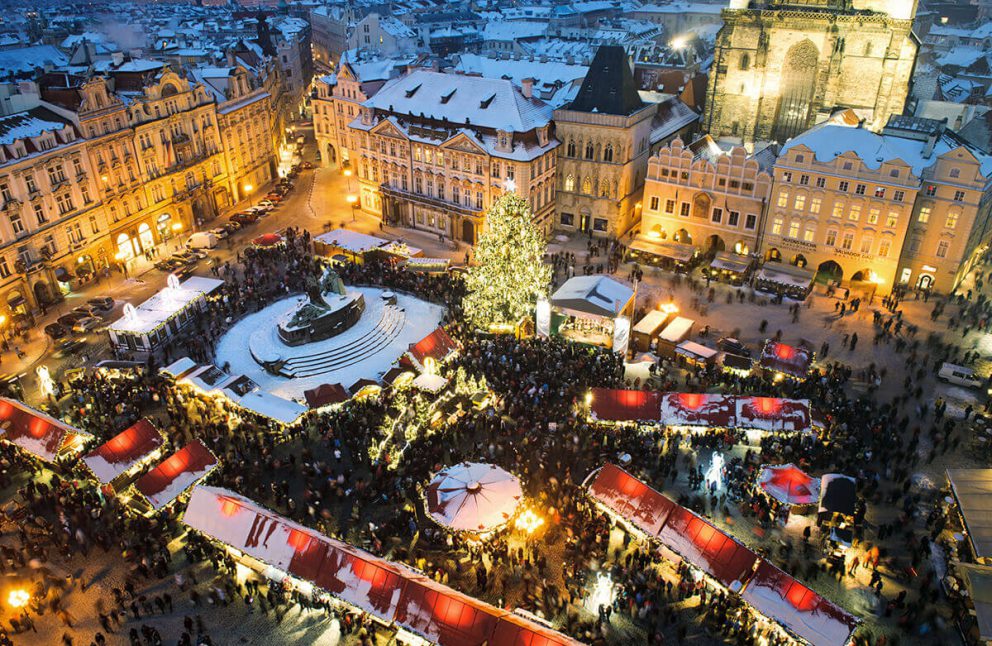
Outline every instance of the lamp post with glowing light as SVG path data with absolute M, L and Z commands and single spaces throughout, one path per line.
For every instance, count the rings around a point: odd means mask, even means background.
M 244 184 L 244 193 L 248 198 L 249 202 L 249 206 L 253 206 L 253 202 L 251 196 L 254 189 L 253 184 Z
M 177 251 L 180 245 L 180 240 L 181 234 L 183 230 L 183 225 L 180 221 L 175 223 L 173 223 L 171 228 L 176 242 Z
M 5 344 L 7 340 L 6 333 L 6 324 L 9 318 L 4 314 L 0 314 L 0 336 L 2 336 L 3 341 Z

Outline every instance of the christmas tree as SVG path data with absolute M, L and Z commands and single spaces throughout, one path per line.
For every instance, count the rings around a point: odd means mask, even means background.
M 543 236 L 533 224 L 533 216 L 527 201 L 509 190 L 493 204 L 486 216 L 486 228 L 479 238 L 475 250 L 475 265 L 470 267 L 466 279 L 467 294 L 464 300 L 464 309 L 469 322 L 481 330 L 488 330 L 494 326 L 515 324 L 526 315 L 532 313 L 537 299 L 546 296 L 551 277 L 551 267 L 543 262 L 546 244 Z

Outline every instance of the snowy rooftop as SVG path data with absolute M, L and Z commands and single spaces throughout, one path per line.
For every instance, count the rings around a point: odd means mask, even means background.
M 36 108 L 29 111 L 17 113 L 9 116 L 0 117 L 0 145 L 11 144 L 22 139 L 36 137 L 46 132 L 60 130 L 68 126 L 67 122 L 56 120 L 59 115 L 42 108 Z
M 510 59 L 499 59 L 472 53 L 464 53 L 459 55 L 455 69 L 468 74 L 477 74 L 487 78 L 508 79 L 519 87 L 524 79 L 534 78 L 536 87 L 550 86 L 556 83 L 568 83 L 574 80 L 584 78 L 588 70 L 588 65 L 572 64 L 559 61 L 545 61 L 525 59 L 516 60 Z
M 424 70 L 416 70 L 407 75 L 387 82 L 365 105 L 398 114 L 420 115 L 462 124 L 468 119 L 473 125 L 505 130 L 511 132 L 526 132 L 545 125 L 551 120 L 552 108 L 539 99 L 526 99 L 510 81 L 435 72 Z
M 134 334 L 145 334 L 157 328 L 192 303 L 215 290 L 223 284 L 224 280 L 194 276 L 189 278 L 177 290 L 170 287 L 164 288 L 140 305 L 134 308 L 134 316 L 126 314 L 109 327 L 112 331 L 127 332 Z
M 607 276 L 576 276 L 565 282 L 551 297 L 551 301 L 554 306 L 589 314 L 612 317 L 616 315 L 626 307 L 633 297 L 634 293 L 633 289 Z
M 47 63 L 55 67 L 68 65 L 68 57 L 51 45 L 38 45 L 33 46 L 4 50 L 0 51 L 0 77 L 11 75 L 17 75 L 32 72 L 37 69 L 44 68 Z

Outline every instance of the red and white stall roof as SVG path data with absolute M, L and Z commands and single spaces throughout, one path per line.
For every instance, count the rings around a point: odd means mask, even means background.
M 741 596 L 761 614 L 779 623 L 796 636 L 815 646 L 843 646 L 848 643 L 851 634 L 858 622 L 856 618 L 768 562 L 763 561 Z
M 793 346 L 771 340 L 767 340 L 764 345 L 759 359 L 759 365 L 763 368 L 788 375 L 803 380 L 809 373 L 812 362 L 812 353 L 804 347 Z
M 805 432 L 811 428 L 811 417 L 809 401 L 804 399 L 790 399 L 770 397 L 736 397 L 736 427 L 771 432 Z
M 199 441 L 197 440 L 174 453 L 136 481 L 134 486 L 156 511 L 172 503 L 188 489 L 205 477 L 218 466 L 217 458 Z
M 679 505 L 622 469 L 612 464 L 606 464 L 599 471 L 589 488 L 592 495 L 596 500 L 651 536 L 657 536 L 670 514 Z
M 424 369 L 427 361 L 432 360 L 438 363 L 442 363 L 453 353 L 457 351 L 458 345 L 447 333 L 444 328 L 440 326 L 416 343 L 409 346 L 408 354 L 414 365 L 419 369 Z
M 82 443 L 92 435 L 13 399 L 0 397 L 0 437 L 46 462 L 54 462 L 63 451 L 82 448 Z
M 374 614 L 387 623 L 394 622 L 438 644 L 457 646 L 473 646 L 484 643 L 494 646 L 577 646 L 579 642 L 531 621 L 467 596 L 438 583 L 403 565 L 390 562 L 288 520 L 231 491 L 200 485 L 193 490 L 183 520 L 186 525 L 236 549 L 261 562 L 306 581 L 348 603 Z
M 720 428 L 734 427 L 735 415 L 734 397 L 720 394 L 692 393 L 666 393 L 662 398 L 660 414 L 660 421 L 663 425 L 672 426 L 700 426 Z
M 759 558 L 756 554 L 696 514 L 682 507 L 677 507 L 671 514 L 658 536 L 659 540 L 675 552 L 732 590 L 738 590 L 750 577 Z
M 819 501 L 820 481 L 808 475 L 797 467 L 790 463 L 783 465 L 764 465 L 759 476 L 758 484 L 768 495 L 784 504 L 791 505 L 811 505 Z
M 147 456 L 162 446 L 164 442 L 164 438 L 151 422 L 143 418 L 83 457 L 83 462 L 102 484 L 107 484 L 128 471 Z
M 634 421 L 657 422 L 659 418 L 662 393 L 651 391 L 599 388 L 593 388 L 590 392 L 590 412 L 593 418 L 602 421 Z

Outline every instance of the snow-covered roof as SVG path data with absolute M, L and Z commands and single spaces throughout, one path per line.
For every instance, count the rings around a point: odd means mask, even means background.
M 588 70 L 588 65 L 572 64 L 559 61 L 524 59 L 503 59 L 471 53 L 458 54 L 458 60 L 454 69 L 467 74 L 478 74 L 487 78 L 497 78 L 508 79 L 519 87 L 524 79 L 531 78 L 535 80 L 535 87 L 539 89 L 543 86 L 551 86 L 557 83 L 565 84 L 575 80 L 584 78 Z
M 83 462 L 102 484 L 107 484 L 129 470 L 163 445 L 164 438 L 150 421 L 143 418 L 83 457 Z
M 309 408 L 297 402 L 282 398 L 264 391 L 256 390 L 236 398 L 228 389 L 223 392 L 238 405 L 245 409 L 267 418 L 272 419 L 285 425 L 290 425 L 296 422 Z
M 513 132 L 526 132 L 548 124 L 552 115 L 551 107 L 537 98 L 526 99 L 509 80 L 440 73 L 426 70 L 415 70 L 405 76 L 389 81 L 370 99 L 364 105 L 396 114 L 421 115 L 460 124 L 469 120 L 472 125 L 492 128 Z
M 4 50 L 0 50 L 0 77 L 13 76 L 34 72 L 35 70 L 43 68 L 48 64 L 54 67 L 62 67 L 68 65 L 68 57 L 52 45 L 35 45 L 33 46 L 23 47 Z
M 160 369 L 159 372 L 173 379 L 177 379 L 191 372 L 197 365 L 195 361 L 189 357 L 182 357 L 169 365 Z
M 196 276 L 192 276 L 180 285 L 179 290 L 167 286 L 134 309 L 133 316 L 127 313 L 110 326 L 110 330 L 135 334 L 145 334 L 157 328 L 173 317 L 179 312 L 218 288 L 223 284 L 224 280 Z
M 592 276 L 576 276 L 565 282 L 551 297 L 551 305 L 571 311 L 605 317 L 613 317 L 623 310 L 633 298 L 634 292 L 632 288 L 608 276 L 594 275 Z
M 338 229 L 318 235 L 315 240 L 329 246 L 356 254 L 379 249 L 391 241 L 348 229 Z
M 522 38 L 528 38 L 546 35 L 549 26 L 547 22 L 505 21 L 503 22 L 488 22 L 485 27 L 482 33 L 484 41 L 515 41 Z
M 0 397 L 0 439 L 6 440 L 46 462 L 54 462 L 63 450 L 81 448 L 81 441 L 92 435 L 18 401 L 10 398 Z
M 935 61 L 940 67 L 949 66 L 953 66 L 967 68 L 979 59 L 987 55 L 987 52 L 979 48 L 964 46 L 956 46 L 947 52 L 940 55 Z
M 682 14 L 710 14 L 718 18 L 726 5 L 722 3 L 711 4 L 709 3 L 692 3 L 674 2 L 669 4 L 653 4 L 641 6 L 630 11 L 632 13 Z
M 8 145 L 22 139 L 36 137 L 46 132 L 63 130 L 69 122 L 55 120 L 59 116 L 54 113 L 44 109 L 35 108 L 35 109 L 6 116 L 0 117 L 0 145 Z
M 135 482 L 134 487 L 149 503 L 154 510 L 159 510 L 171 504 L 188 489 L 204 478 L 219 465 L 217 459 L 199 440 L 195 440 L 171 455 Z

